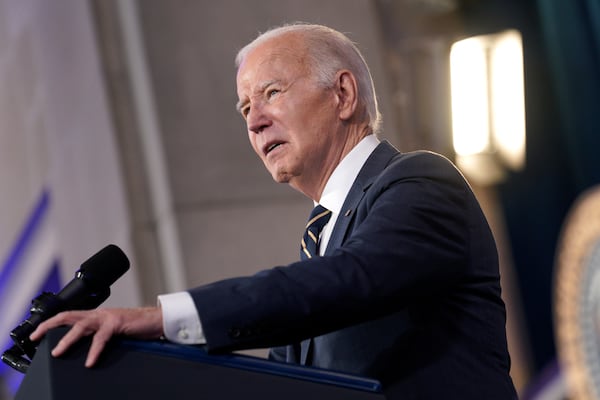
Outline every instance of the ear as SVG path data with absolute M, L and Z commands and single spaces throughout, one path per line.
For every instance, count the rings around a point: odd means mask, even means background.
M 358 106 L 358 91 L 356 79 L 350 71 L 346 70 L 339 70 L 336 76 L 336 83 L 335 87 L 338 100 L 339 116 L 341 120 L 350 120 L 354 115 Z

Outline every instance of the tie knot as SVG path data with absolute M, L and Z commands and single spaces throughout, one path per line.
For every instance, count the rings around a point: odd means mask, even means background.
M 323 205 L 318 204 L 318 205 L 314 207 L 309 217 L 306 227 L 307 229 L 315 227 L 320 232 L 324 226 L 329 220 L 331 216 L 331 211 L 322 206 Z
M 320 232 L 331 217 L 331 211 L 320 205 L 317 205 L 312 211 L 309 217 L 301 245 L 301 259 L 307 259 L 318 255 L 318 245 Z

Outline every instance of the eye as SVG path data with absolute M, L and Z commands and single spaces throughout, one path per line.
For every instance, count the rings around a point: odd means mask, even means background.
M 267 98 L 270 99 L 274 96 L 281 92 L 280 91 L 279 89 L 274 89 L 272 88 L 267 91 Z
M 243 117 L 246 118 L 250 111 L 250 106 L 245 106 L 240 109 L 240 112 Z

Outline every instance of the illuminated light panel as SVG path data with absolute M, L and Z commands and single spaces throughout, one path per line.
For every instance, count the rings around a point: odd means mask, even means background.
M 524 92 L 523 61 L 521 35 L 516 31 L 509 31 L 499 36 L 490 53 L 491 65 L 492 131 L 496 148 L 510 168 L 517 170 L 524 166 L 525 154 L 525 115 Z
M 488 93 L 487 61 L 483 41 L 478 38 L 469 38 L 453 44 L 450 56 L 451 72 L 451 92 L 453 143 L 456 153 L 460 155 L 476 154 L 485 151 L 490 145 L 490 135 Z
M 522 41 L 520 33 L 514 29 L 497 34 L 479 36 L 465 39 L 455 43 L 450 51 L 450 73 L 453 143 L 458 162 L 479 176 L 486 173 L 477 165 L 483 162 L 490 167 L 494 163 L 516 170 L 522 169 L 525 162 L 525 112 Z M 465 159 L 469 157 L 476 157 L 470 161 Z

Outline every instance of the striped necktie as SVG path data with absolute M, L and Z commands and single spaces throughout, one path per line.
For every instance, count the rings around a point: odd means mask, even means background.
M 312 210 L 302 239 L 300 255 L 301 260 L 306 260 L 319 255 L 318 247 L 320 234 L 322 229 L 329 220 L 331 216 L 331 211 L 320 205 L 318 205 Z

